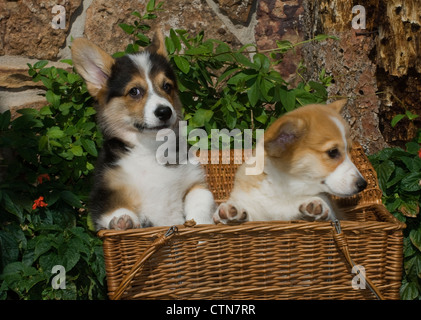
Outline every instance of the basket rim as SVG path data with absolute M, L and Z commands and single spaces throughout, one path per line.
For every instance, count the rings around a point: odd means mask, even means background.
M 176 225 L 179 235 L 198 234 L 209 234 L 213 233 L 226 234 L 242 232 L 261 231 L 283 231 L 296 230 L 309 231 L 309 230 L 325 232 L 332 230 L 332 221 L 312 222 L 301 220 L 286 221 L 276 220 L 271 221 L 250 221 L 239 224 L 230 224 L 226 225 L 222 224 L 215 225 L 211 224 L 201 224 L 192 226 Z M 371 204 L 352 207 L 352 210 L 356 210 L 371 207 L 376 207 L 382 211 L 388 212 L 388 221 L 360 221 L 340 220 L 341 229 L 346 232 L 353 232 L 372 231 L 379 229 L 382 231 L 398 231 L 406 228 L 406 224 L 400 221 L 387 211 L 383 204 Z M 102 239 L 117 236 L 128 237 L 147 236 L 155 236 L 159 233 L 167 231 L 172 226 L 159 226 L 153 227 L 135 229 L 121 230 L 102 229 L 97 232 L 98 237 Z

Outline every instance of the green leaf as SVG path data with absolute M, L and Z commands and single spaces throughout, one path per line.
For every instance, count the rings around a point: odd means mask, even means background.
M 185 74 L 187 74 L 190 70 L 190 65 L 188 61 L 188 60 L 183 57 L 179 56 L 174 56 L 174 61 L 177 67 Z
M 10 198 L 8 194 L 4 193 L 3 192 L 3 196 L 4 206 L 6 210 L 7 211 L 12 214 L 19 218 L 20 222 L 23 218 L 23 213 L 21 208 Z
M 1 256 L 0 262 L 0 266 L 1 270 L 6 264 L 13 262 L 17 260 L 19 255 L 19 247 L 17 242 L 15 238 L 8 232 L 1 230 L 0 231 L 0 258 Z
M 399 210 L 404 216 L 414 218 L 418 215 L 419 211 L 419 206 L 417 201 L 411 200 L 406 200 L 404 203 L 403 201 L 399 208 Z
M 48 148 L 48 137 L 46 136 L 41 136 L 38 143 L 38 150 L 40 151 L 44 150 Z
M 287 40 L 282 40 L 280 41 L 276 41 L 276 43 L 279 50 L 280 48 L 281 53 L 284 53 L 293 48 L 293 46 L 291 42 Z
M 165 44 L 168 54 L 172 55 L 175 51 L 175 47 L 174 43 L 171 38 L 167 37 L 165 39 Z
M 405 165 L 410 172 L 421 172 L 421 160 L 420 162 L 419 158 L 407 157 L 401 157 L 402 163 L 403 161 Z
M 409 237 L 413 245 L 421 252 L 421 228 L 416 229 L 418 230 L 412 229 L 414 230 L 411 230 Z
M 70 271 L 77 264 L 80 259 L 80 250 L 79 245 L 80 247 L 81 242 L 78 240 L 73 239 L 69 241 L 62 244 L 59 248 L 59 255 L 62 259 L 62 264 L 65 268 L 66 272 Z
M 67 203 L 72 206 L 77 208 L 81 208 L 82 206 L 79 197 L 78 197 L 73 193 L 69 191 L 62 191 L 61 194 L 61 198 Z
M 261 112 L 263 113 L 259 116 L 255 118 L 257 121 L 263 124 L 265 124 L 267 122 L 268 118 L 267 114 L 265 112 Z
M 67 78 L 70 84 L 72 84 L 80 80 L 81 80 L 80 76 L 77 74 L 72 73 L 68 73 Z
M 259 81 L 255 81 L 252 86 L 248 89 L 247 94 L 249 100 L 251 105 L 252 106 L 254 107 L 258 101 L 260 97 L 260 94 Z
M 213 115 L 214 114 L 212 110 L 200 109 L 196 111 L 193 118 L 192 117 L 193 122 L 196 127 L 202 127 L 206 124 L 205 123 L 209 122 Z
M 395 127 L 397 123 L 405 117 L 405 114 L 399 114 L 395 116 L 394 116 L 391 122 L 391 126 L 394 127 Z
M 258 53 L 253 56 L 253 60 L 257 70 L 259 70 L 263 73 L 267 73 L 269 70 L 270 66 L 270 62 L 267 56 L 266 56 L 262 54 Z
M 70 59 L 64 59 L 60 60 L 61 63 L 70 64 L 68 65 L 73 66 L 73 61 Z
M 404 268 L 408 277 L 412 279 L 421 278 L 421 254 L 415 254 L 413 257 L 408 260 L 404 262 Z
M 155 8 L 155 0 L 149 0 L 146 7 L 147 12 L 153 12 Z
M 317 97 L 304 89 L 295 89 L 295 97 L 296 99 L 299 103 L 302 106 L 313 103 L 317 103 L 318 101 Z
M 274 90 L 273 90 L 275 86 L 272 82 L 264 78 L 262 78 L 260 83 L 259 86 L 263 97 L 266 101 L 271 102 L 273 98 L 274 92 Z
M 8 110 L 0 114 L 0 130 L 5 130 L 9 128 L 11 118 L 11 114 L 10 110 Z
M 295 109 L 295 100 L 296 100 L 294 91 L 289 91 L 282 89 L 280 91 L 280 99 L 282 104 L 287 112 L 291 111 Z
M 150 41 L 149 37 L 148 37 L 142 33 L 137 33 L 136 36 L 137 40 L 138 39 L 135 43 L 143 47 L 144 47 L 150 44 L 151 41 Z M 138 47 L 134 46 L 132 50 L 135 52 L 136 52 L 140 49 Z
M 51 139 L 59 139 L 63 137 L 64 135 L 64 133 L 59 127 L 55 126 L 50 128 L 47 131 L 46 136 Z
M 45 67 L 48 63 L 48 61 L 46 60 L 42 60 L 37 62 L 36 62 L 33 67 L 35 69 L 41 69 Z
M 218 84 L 225 79 L 235 72 L 239 71 L 240 70 L 242 69 L 238 68 L 233 68 L 231 69 L 227 69 L 218 79 L 217 84 Z
M 99 156 L 98 155 L 97 149 L 94 141 L 85 139 L 81 139 L 81 142 L 84 149 L 90 154 L 95 157 Z
M 181 48 L 181 43 L 179 38 L 178 37 L 176 33 L 172 28 L 170 31 L 170 37 L 172 41 L 173 45 L 174 43 L 175 50 L 180 51 L 182 47 Z
M 77 145 L 73 145 L 70 149 L 70 151 L 74 156 L 78 156 L 79 157 L 83 155 L 83 150 L 81 146 Z
M 235 85 L 238 86 L 243 85 L 246 80 L 249 80 L 255 77 L 257 77 L 257 74 L 252 74 L 251 74 L 243 71 L 239 72 L 230 78 L 227 83 L 231 85 Z
M 34 254 L 34 261 L 38 259 L 41 255 L 47 252 L 53 247 L 54 240 L 55 239 L 50 237 L 44 236 L 38 236 L 38 238 L 36 238 L 36 242 Z
M 412 192 L 421 190 L 421 181 L 420 183 L 421 177 L 421 172 L 412 172 L 404 178 L 403 178 L 401 182 L 401 186 L 402 190 Z
M 135 27 L 134 26 L 123 23 L 121 24 L 119 24 L 119 26 L 125 33 L 129 34 L 133 34 L 133 33 L 135 29 Z
M 415 142 L 407 142 L 405 146 L 408 153 L 415 155 L 418 155 L 419 149 L 420 151 L 421 145 L 419 143 Z
M 320 96 L 323 100 L 327 100 L 328 94 L 326 88 L 321 84 L 317 82 L 313 81 L 309 81 L 309 83 L 308 83 L 313 90 L 314 90 L 316 95 Z
M 377 171 L 379 183 L 380 188 L 386 193 L 386 189 L 387 183 L 391 175 L 395 169 L 395 166 L 393 162 L 389 160 L 387 160 L 377 166 Z
M 413 120 L 419 117 L 419 115 L 415 114 L 408 110 L 406 110 L 405 114 L 408 118 L 409 120 Z
M 60 101 L 61 97 L 53 92 L 54 91 L 49 90 L 46 92 L 46 96 L 45 96 L 48 102 L 54 107 L 59 107 L 60 103 Z
M 191 55 L 195 56 L 198 55 L 202 55 L 211 53 L 211 51 L 207 46 L 201 45 L 200 46 L 191 48 L 185 51 L 186 56 L 187 55 Z
M 234 52 L 236 53 L 233 53 L 233 56 L 238 63 L 248 68 L 256 69 L 256 65 L 250 61 L 247 57 L 242 54 L 238 52 Z
M 49 116 L 53 114 L 53 112 L 52 112 L 50 107 L 49 106 L 45 106 L 41 108 L 40 111 L 40 115 L 45 116 Z
M 400 289 L 400 296 L 402 300 L 413 300 L 417 298 L 419 296 L 420 292 L 419 292 L 417 284 L 414 282 L 405 282 Z
M 400 167 L 396 167 L 396 169 L 394 173 L 394 177 L 386 183 L 386 188 L 389 188 L 401 181 L 407 174 L 407 173 L 404 169 Z

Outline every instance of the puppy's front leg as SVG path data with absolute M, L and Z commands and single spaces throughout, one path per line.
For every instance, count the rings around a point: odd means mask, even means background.
M 185 197 L 184 203 L 184 207 L 186 219 L 187 220 L 195 219 L 193 220 L 198 224 L 213 224 L 212 215 L 215 209 L 215 204 L 214 200 L 213 195 L 209 189 L 205 186 L 201 184 L 197 184 L 188 191 Z

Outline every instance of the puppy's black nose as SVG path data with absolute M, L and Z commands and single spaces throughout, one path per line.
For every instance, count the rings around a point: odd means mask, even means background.
M 168 120 L 172 115 L 172 111 L 170 107 L 166 106 L 158 106 L 154 112 L 155 115 L 159 120 L 164 121 Z
M 361 178 L 359 179 L 358 180 L 356 184 L 358 191 L 359 192 L 363 191 L 367 186 L 367 181 L 365 179 Z

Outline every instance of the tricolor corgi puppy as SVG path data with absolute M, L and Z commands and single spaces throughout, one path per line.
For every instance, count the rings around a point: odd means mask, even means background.
M 157 33 L 150 46 L 140 53 L 128 55 L 114 59 L 100 48 L 83 38 L 75 39 L 72 44 L 72 56 L 75 69 L 85 79 L 89 93 L 97 100 L 97 120 L 104 137 L 104 144 L 97 163 L 90 208 L 93 221 L 97 229 L 115 229 L 122 230 L 133 228 L 182 224 L 187 220 L 194 219 L 197 224 L 213 223 L 212 215 L 215 210 L 213 196 L 206 186 L 204 172 L 199 164 L 167 165 L 160 164 L 157 158 L 157 148 L 164 142 L 158 142 L 157 135 L 163 129 L 177 132 L 178 122 L 181 117 L 181 105 L 178 95 L 176 77 L 167 59 L 162 33 Z
M 241 165 L 236 174 L 233 189 L 227 202 L 221 204 L 214 214 L 214 222 L 247 221 L 290 220 L 304 219 L 312 221 L 319 220 L 342 219 L 340 213 L 335 211 L 326 194 L 330 194 L 343 197 L 353 195 L 365 189 L 367 183 L 351 160 L 350 155 L 351 143 L 348 127 L 340 113 L 347 100 L 342 100 L 326 105 L 308 105 L 297 109 L 282 116 L 269 127 L 264 136 L 258 143 L 264 143 L 264 165 L 263 172 L 259 175 L 245 175 L 246 164 Z

